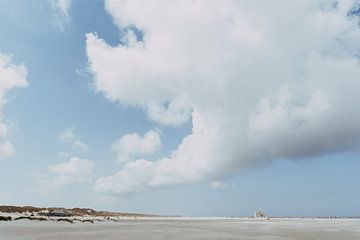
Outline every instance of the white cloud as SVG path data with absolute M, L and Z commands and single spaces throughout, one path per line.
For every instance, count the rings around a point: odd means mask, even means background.
M 73 141 L 75 139 L 74 128 L 68 128 L 66 129 L 65 129 L 61 132 L 58 134 L 58 140 L 61 141 Z
M 11 143 L 7 141 L 6 142 L 2 142 L 0 145 L 0 159 L 6 158 L 12 156 L 14 153 L 15 155 L 15 149 Z
M 74 148 L 79 150 L 82 151 L 86 152 L 88 149 L 88 145 L 84 143 L 77 139 L 77 140 L 74 141 L 73 146 Z
M 74 131 L 75 131 L 75 128 L 73 127 L 71 128 L 67 128 L 60 132 L 57 137 L 59 141 L 66 142 L 70 142 L 75 150 L 86 152 L 88 149 L 89 148 L 88 145 L 79 140 Z
M 92 170 L 94 165 L 92 161 L 86 159 L 82 159 L 77 157 L 72 157 L 69 161 L 52 165 L 51 164 L 48 168 L 50 175 L 42 176 L 40 180 L 41 185 L 51 189 L 54 189 L 62 187 L 68 184 L 83 183 L 89 182 L 91 179 Z
M 26 87 L 28 83 L 26 79 L 27 75 L 27 71 L 24 65 L 17 65 L 13 64 L 11 56 L 5 55 L 0 54 L 0 160 L 11 156 L 15 153 L 15 149 L 13 145 L 8 141 L 8 126 L 4 123 L 4 119 L 2 111 L 3 106 L 6 104 L 6 96 L 7 92 L 15 88 L 22 88 Z
M 188 120 L 191 113 L 191 107 L 187 99 L 183 96 L 178 96 L 170 101 L 167 105 L 159 104 L 155 102 L 150 102 L 147 107 L 147 111 L 150 118 L 151 119 L 159 123 L 167 125 L 177 125 L 182 123 Z
M 78 179 L 81 179 L 90 175 L 91 174 L 91 170 L 93 165 L 91 161 L 78 158 L 79 157 L 73 157 L 67 162 L 61 163 L 53 165 L 50 165 L 49 168 L 50 172 L 57 175 L 65 176 Z
M 224 183 L 220 181 L 212 181 L 210 184 L 210 186 L 214 189 L 222 189 L 227 188 L 227 184 Z
M 51 0 L 52 7 L 54 12 L 54 15 L 57 25 L 60 29 L 60 30 L 64 30 L 66 28 L 70 21 L 69 10 L 71 6 L 72 1 L 70 0 Z
M 170 155 L 155 161 L 137 160 L 129 163 L 113 176 L 99 178 L 95 186 L 97 190 L 120 194 L 176 184 L 215 180 L 250 167 L 260 166 L 272 160 L 282 158 L 291 159 L 308 157 L 346 150 L 359 151 L 360 137 L 360 110 L 357 105 L 360 88 L 360 44 L 359 16 L 348 15 L 355 2 L 350 0 L 317 0 L 291 1 L 281 0 L 266 2 L 258 0 L 246 1 L 217 0 L 209 1 L 125 1 L 107 0 L 105 6 L 120 29 L 135 26 L 145 34 L 139 42 L 131 28 L 122 41 L 127 44 L 112 47 L 94 33 L 87 34 L 87 51 L 90 68 L 94 76 L 94 84 L 97 91 L 103 93 L 108 99 L 125 105 L 144 108 L 151 120 L 161 124 L 177 125 L 191 119 L 192 131 Z
M 125 162 L 129 161 L 132 155 L 137 156 L 142 156 L 156 152 L 161 146 L 161 142 L 160 137 L 158 133 L 152 130 L 150 130 L 143 135 L 145 136 L 140 136 L 136 133 L 124 135 L 113 144 L 112 148 L 115 153 L 116 151 L 117 160 L 121 162 Z
M 56 0 L 56 2 L 55 0 L 56 4 L 60 11 L 61 11 L 65 14 L 68 15 L 68 11 L 71 5 L 71 0 Z
M 146 190 L 146 185 L 143 184 L 150 178 L 153 173 L 148 170 L 152 169 L 153 165 L 151 161 L 142 160 L 138 160 L 133 162 L 129 162 L 122 171 L 119 172 L 112 176 L 108 177 L 100 178 L 96 181 L 95 188 L 97 191 L 106 192 L 113 193 L 111 192 L 122 193 L 129 193 L 141 191 Z M 120 181 L 123 184 L 119 184 Z
M 0 160 L 5 158 L 9 157 L 15 153 L 15 150 L 13 146 L 7 139 L 7 126 L 4 124 L 0 122 Z

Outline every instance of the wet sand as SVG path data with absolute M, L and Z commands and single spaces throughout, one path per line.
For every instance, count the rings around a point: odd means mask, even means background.
M 267 220 L 227 219 L 150 219 L 122 220 L 116 223 L 77 223 L 73 224 L 62 222 L 35 222 L 27 220 L 22 220 L 14 222 L 0 222 L 0 240 L 58 240 L 63 239 L 74 240 L 78 240 L 82 239 L 91 240 L 99 239 L 110 240 L 120 239 L 125 240 L 160 239 L 189 240 L 193 239 L 220 240 L 235 240 L 249 239 L 256 240 L 260 239 L 279 240 L 297 239 L 316 240 L 356 240 L 360 239 L 360 219 L 337 219 L 333 220 L 325 219 L 273 219 Z

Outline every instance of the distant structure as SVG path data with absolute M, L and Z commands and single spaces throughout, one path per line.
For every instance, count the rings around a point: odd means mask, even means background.
M 66 209 L 55 209 L 55 210 L 50 212 L 49 215 L 49 216 L 56 217 L 68 217 L 72 216 L 72 214 L 66 211 L 64 210 Z
M 264 212 L 260 209 L 261 210 L 256 211 L 254 215 L 254 218 L 261 219 L 269 219 Z
M 61 208 L 59 209 L 48 210 L 48 209 L 40 211 L 38 214 L 41 216 L 56 217 L 68 217 L 72 216 L 72 214 L 64 209 Z

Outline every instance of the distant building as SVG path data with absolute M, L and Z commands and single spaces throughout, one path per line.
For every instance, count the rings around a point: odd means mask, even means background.
M 69 212 L 64 209 L 56 209 L 52 210 L 44 210 L 38 213 L 40 216 L 57 217 L 68 217 L 72 216 L 72 213 Z
M 254 215 L 254 218 L 264 218 L 262 219 L 268 218 L 265 213 L 261 211 L 261 209 L 257 211 L 256 211 Z
M 56 217 L 69 217 L 73 215 L 71 213 L 66 211 L 63 209 L 56 209 L 52 211 L 49 214 L 49 216 Z

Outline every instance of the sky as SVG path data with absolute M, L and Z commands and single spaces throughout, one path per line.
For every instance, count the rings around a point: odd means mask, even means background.
M 0 200 L 0 204 L 15 205 L 86 207 L 102 210 L 188 216 L 249 216 L 259 209 L 273 216 L 360 216 L 360 110 L 358 106 L 360 89 L 360 0 L 315 0 L 293 1 L 279 0 L 268 2 L 256 0 L 167 1 L 73 0 L 18 0 L 10 1 L 0 0 Z

